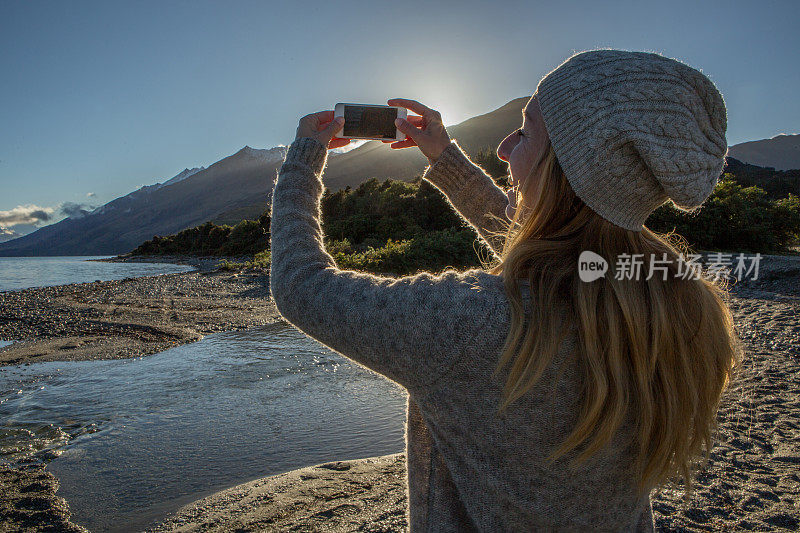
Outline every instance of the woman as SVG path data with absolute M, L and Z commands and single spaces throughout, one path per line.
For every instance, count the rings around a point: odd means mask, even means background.
M 500 144 L 497 155 L 509 163 L 513 187 L 508 196 L 450 140 L 438 113 L 412 100 L 388 100 L 422 115 L 397 125 L 409 137 L 391 147 L 418 146 L 431 162 L 423 176 L 437 187 L 498 255 L 494 268 L 390 278 L 339 270 L 324 249 L 319 217 L 326 150 L 348 142 L 334 137 L 344 124 L 327 111 L 303 117 L 273 190 L 270 287 L 279 312 L 302 331 L 349 358 L 404 386 L 409 394 L 406 432 L 410 527 L 412 531 L 653 530 L 650 490 L 679 475 L 691 490 L 694 460 L 711 448 L 719 399 L 740 365 L 740 350 L 722 290 L 681 261 L 680 250 L 642 225 L 650 212 L 668 200 L 685 209 L 697 208 L 709 196 L 721 172 L 727 147 L 725 105 L 714 84 L 696 69 L 657 54 L 603 49 L 577 53 L 543 78 L 524 110 L 523 125 Z M 593 282 L 580 281 L 578 257 L 589 250 L 609 261 L 609 272 Z M 641 276 L 627 276 L 616 259 L 647 256 Z M 658 261 L 658 276 L 647 269 Z

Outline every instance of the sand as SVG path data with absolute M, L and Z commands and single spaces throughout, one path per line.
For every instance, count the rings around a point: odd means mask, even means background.
M 40 460 L 25 463 L 14 468 L 0 465 L 0 532 L 30 532 L 41 531 L 79 533 L 88 531 L 86 529 L 70 522 L 70 511 L 66 501 L 56 495 L 59 485 L 58 480 L 50 473 L 46 471 L 45 466 Z
M 697 493 L 687 505 L 682 500 L 682 488 L 671 483 L 652 496 L 656 526 L 659 531 L 790 531 L 800 527 L 800 287 L 800 259 L 772 257 L 762 258 L 760 279 L 734 285 L 731 303 L 737 328 L 746 348 L 742 378 L 727 392 L 719 412 L 720 433 L 708 466 L 697 478 Z M 265 291 L 265 278 L 259 274 L 192 273 L 163 276 L 158 282 L 132 280 L 28 291 L 14 309 L 7 293 L 0 293 L 0 314 L 17 309 L 17 323 L 0 323 L 0 338 L 12 330 L 41 346 L 42 356 L 17 352 L 15 346 L 0 351 L 0 359 L 51 360 L 59 358 L 96 358 L 100 352 L 76 348 L 63 347 L 69 341 L 48 329 L 59 319 L 70 325 L 63 331 L 81 340 L 81 328 L 100 322 L 154 326 L 153 340 L 123 342 L 114 357 L 124 357 L 131 353 L 155 353 L 160 343 L 179 343 L 219 328 L 233 329 L 278 319 Z M 402 531 L 406 530 L 405 454 L 390 455 L 318 465 L 245 483 L 194 502 L 175 512 L 152 531 Z M 56 482 L 47 472 L 31 467 L 27 473 L 0 471 L 0 530 L 47 531 L 78 531 L 68 521 L 69 511 L 55 493 Z M 32 513 L 42 513 L 40 526 L 28 519 Z M 91 308 L 99 308 L 100 317 L 85 317 Z M 172 339 L 163 331 L 183 331 Z M 90 330 L 88 337 L 109 335 Z M 179 319 L 172 320 L 172 300 Z
M 332 533 L 350 531 L 403 531 L 408 527 L 406 518 L 405 453 L 348 461 L 329 462 L 259 479 L 227 489 L 186 506 L 166 521 L 149 531 L 157 532 L 202 531 L 215 532 L 268 530 L 273 531 L 323 531 Z
M 0 366 L 47 361 L 67 361 L 128 358 L 154 354 L 175 346 L 199 340 L 207 334 L 269 324 L 281 319 L 269 295 L 267 276 L 257 272 L 244 272 L 202 271 L 32 289 L 0 293 L 0 339 L 17 341 L 6 348 L 0 348 Z

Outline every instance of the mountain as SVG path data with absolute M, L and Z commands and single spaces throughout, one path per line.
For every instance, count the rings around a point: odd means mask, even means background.
M 268 176 L 273 175 L 285 153 L 285 146 L 273 151 L 269 158 L 266 150 L 256 150 L 246 147 L 235 154 L 179 180 L 143 187 L 125 196 L 118 198 L 79 218 L 68 218 L 19 238 L 0 244 L 0 256 L 43 255 L 112 255 L 128 251 L 154 235 L 167 235 L 202 223 L 222 212 L 242 206 L 243 197 L 248 203 L 256 196 L 266 197 Z
M 127 252 L 156 235 L 168 235 L 220 217 L 228 217 L 234 222 L 252 211 L 256 216 L 265 210 L 276 172 L 284 158 L 287 147 L 281 146 L 269 149 L 255 149 L 245 145 L 240 151 L 205 168 L 187 169 L 166 182 L 143 187 L 125 196 L 116 199 L 78 218 L 68 218 L 21 237 L 0 244 L 0 256 L 77 255 L 112 255 Z M 372 141 L 345 153 L 330 153 L 324 179 L 326 187 L 335 190 L 349 186 L 353 187 L 373 177 L 410 180 L 423 171 L 429 162 L 416 148 L 396 150 L 378 141 Z M 521 123 L 520 112 L 530 97 L 514 99 L 498 109 L 447 128 L 449 133 L 468 153 L 487 146 L 495 148 L 504 137 Z
M 788 197 L 789 193 L 800 196 L 800 169 L 784 170 L 776 170 L 772 167 L 763 167 L 743 162 L 727 155 L 722 174 L 731 173 L 736 182 L 745 187 L 756 186 L 764 190 L 770 199 L 775 200 Z
M 741 143 L 729 147 L 728 155 L 741 161 L 762 167 L 771 167 L 777 170 L 787 170 L 800 169 L 800 134 L 789 135 L 781 134 L 771 138 Z
M 158 185 L 164 186 L 173 184 L 183 180 L 193 175 L 202 170 L 205 170 L 205 167 L 196 167 L 191 169 L 187 168 L 172 178 L 161 184 Z
M 110 210 L 114 209 L 121 205 L 124 205 L 135 199 L 142 197 L 165 186 L 177 183 L 195 174 L 200 171 L 205 169 L 205 167 L 196 167 L 191 169 L 187 168 L 175 176 L 162 183 L 155 183 L 157 184 L 143 186 L 125 196 L 98 207 L 85 215 L 95 214 L 94 215 L 106 213 Z

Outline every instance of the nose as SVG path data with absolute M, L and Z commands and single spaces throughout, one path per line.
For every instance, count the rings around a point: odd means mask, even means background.
M 500 144 L 497 149 L 497 157 L 503 161 L 508 162 L 508 156 L 510 155 L 510 151 L 513 146 L 510 139 L 516 135 L 513 133 L 507 136 Z

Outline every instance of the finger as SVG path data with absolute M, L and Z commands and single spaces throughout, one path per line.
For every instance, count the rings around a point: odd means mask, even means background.
M 350 139 L 346 139 L 335 137 L 329 142 L 328 148 L 331 149 L 339 148 L 347 145 L 350 143 Z
M 331 110 L 324 110 L 305 115 L 301 120 L 306 121 L 312 121 L 316 120 L 322 122 L 327 122 L 331 121 L 334 117 L 334 112 Z
M 412 139 L 408 138 L 407 139 L 393 143 L 390 147 L 393 149 L 397 149 L 410 147 L 417 146 L 416 142 Z
M 422 131 L 411 124 L 407 121 L 403 119 L 397 119 L 396 124 L 397 129 L 416 141 L 418 138 L 418 136 L 422 134 Z
M 335 134 L 342 130 L 344 125 L 345 121 L 343 117 L 337 117 L 326 124 L 322 131 L 332 139 L 335 135 Z
M 423 117 L 415 115 L 409 115 L 406 119 L 407 121 L 415 126 L 422 128 L 424 128 L 425 124 L 425 120 Z
M 311 127 L 317 131 L 322 131 L 329 126 L 331 122 L 334 118 L 334 112 L 330 110 L 326 110 L 310 114 L 306 117 L 310 120 L 308 122 L 311 126 Z
M 411 110 L 419 115 L 424 116 L 429 113 L 433 111 L 433 110 L 415 100 L 396 98 L 387 101 L 388 105 L 393 106 L 398 106 L 406 108 Z
M 323 110 L 325 111 L 321 111 L 311 114 L 315 117 L 321 122 L 331 122 L 334 118 L 334 110 Z
M 394 99 L 391 102 L 404 102 L 409 105 L 405 105 L 395 104 L 407 108 L 421 116 L 425 120 L 429 121 L 436 120 L 440 122 L 442 121 L 441 115 L 438 111 L 428 107 L 414 100 Z

